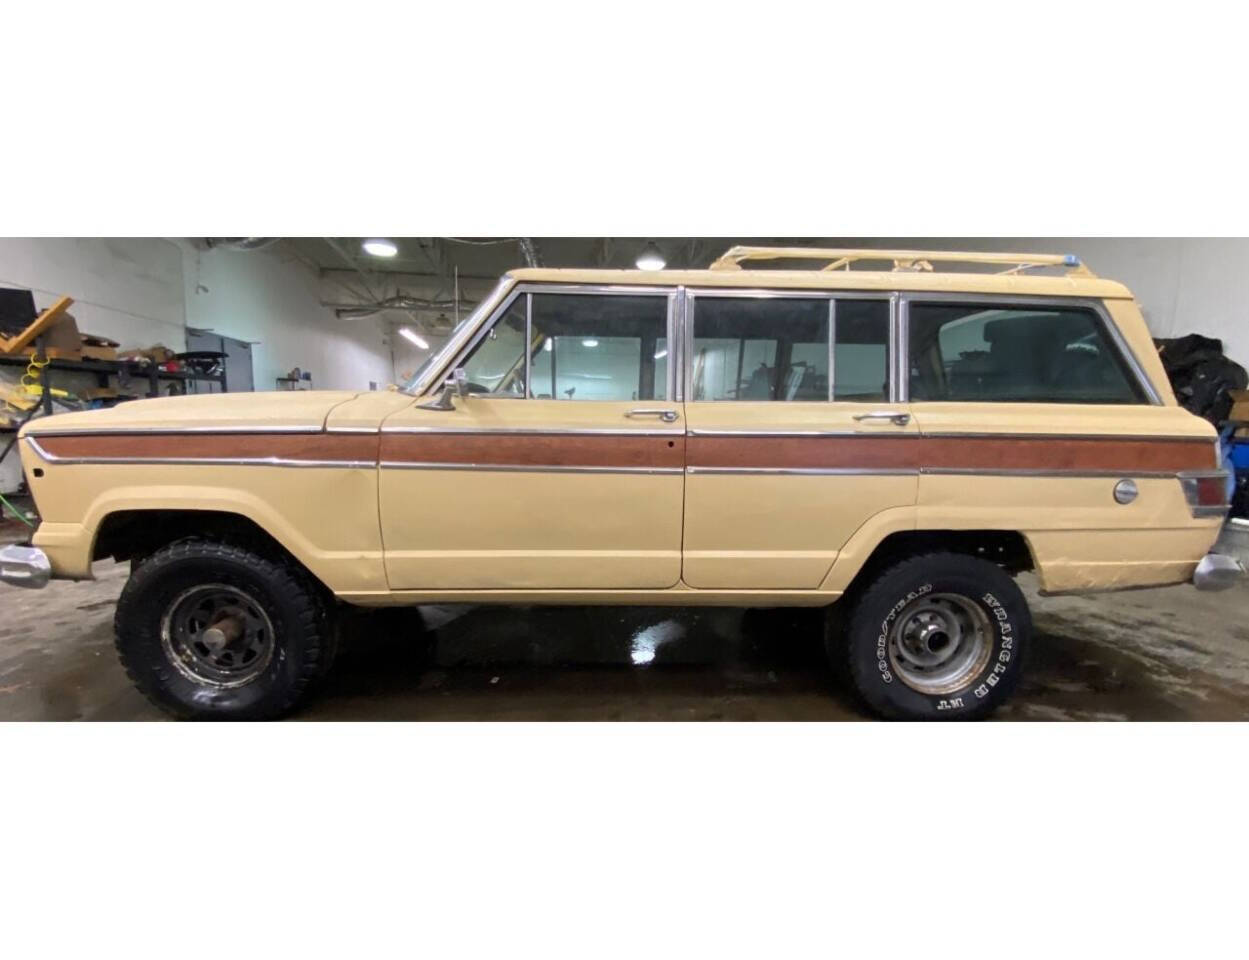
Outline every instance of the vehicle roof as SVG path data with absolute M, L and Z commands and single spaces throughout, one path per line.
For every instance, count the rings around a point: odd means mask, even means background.
M 672 286 L 726 288 L 774 288 L 815 290 L 939 292 L 1106 299 L 1132 299 L 1131 291 L 1118 282 L 1097 277 L 959 272 L 836 270 L 670 270 L 652 271 L 630 270 L 523 268 L 510 271 L 506 274 L 517 282 L 601 285 Z

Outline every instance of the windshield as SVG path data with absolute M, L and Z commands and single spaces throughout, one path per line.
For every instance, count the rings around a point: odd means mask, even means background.
M 479 323 L 485 312 L 492 309 L 498 302 L 499 298 L 511 285 L 511 279 L 505 276 L 487 297 L 483 299 L 473 311 L 456 324 L 444 345 L 436 351 L 431 353 L 401 388 L 403 392 L 414 395 L 420 393 L 427 385 L 426 381 L 446 360 L 449 355 L 460 349 L 466 334 Z

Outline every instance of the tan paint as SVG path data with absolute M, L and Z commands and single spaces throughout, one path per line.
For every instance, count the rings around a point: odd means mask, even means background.
M 379 497 L 388 576 L 392 589 L 593 588 L 665 588 L 677 585 L 680 575 L 683 478 L 681 474 L 539 472 L 383 468 L 379 477 Z M 637 435 L 674 430 L 676 435 L 652 438 L 654 443 L 681 445 L 680 427 L 652 418 L 629 418 L 625 414 L 636 407 L 678 409 L 674 403 L 578 403 L 569 401 L 466 397 L 453 412 L 423 410 L 413 404 L 386 419 L 384 431 L 430 429 L 442 431 L 613 430 Z
M 1116 477 L 952 476 L 933 473 L 812 476 L 678 473 L 546 472 L 513 443 L 494 445 L 492 457 L 521 459 L 532 470 L 498 470 L 188 464 L 72 464 L 44 462 L 26 441 L 20 451 L 44 520 L 35 537 L 59 576 L 89 577 L 93 541 L 105 516 L 120 509 L 203 509 L 239 513 L 266 529 L 342 599 L 367 604 L 455 601 L 573 603 L 822 604 L 839 596 L 885 536 L 911 530 L 1002 529 L 1022 532 L 1047 590 L 1099 589 L 1185 581 L 1217 535 L 1219 519 L 1192 519 L 1176 479 L 1137 475 L 1138 501 L 1122 507 L 1110 496 Z M 441 431 L 628 431 L 620 456 L 637 465 L 637 437 L 675 427 L 672 443 L 685 446 L 684 426 L 699 430 L 842 430 L 865 436 L 913 436 L 917 451 L 931 438 L 962 433 L 1020 436 L 1193 437 L 1214 445 L 1213 428 L 1176 407 L 1138 308 L 1122 285 L 1093 277 L 848 271 L 597 271 L 519 270 L 511 281 L 709 287 L 928 291 L 1100 298 L 1164 401 L 1162 405 L 1109 407 L 1012 404 L 783 404 L 777 403 L 609 404 L 465 397 L 452 412 L 421 410 L 418 400 L 400 393 L 307 392 L 200 396 L 133 402 L 110 410 L 46 418 L 24 428 L 23 437 L 60 432 L 187 431 L 180 444 L 194 452 L 197 431 L 276 431 L 374 434 L 378 446 L 418 460 L 422 449 L 456 452 L 445 444 L 387 446 L 387 431 L 429 428 Z M 578 452 L 575 442 L 543 446 L 566 465 L 610 461 L 599 441 Z M 907 427 L 852 420 L 867 407 L 911 412 Z M 681 416 L 675 425 L 623 416 L 635 406 L 670 408 Z M 691 459 L 700 456 L 696 438 L 689 438 Z
M 686 480 L 683 580 L 691 586 L 702 588 L 742 588 L 817 589 L 846 540 L 868 519 L 883 510 L 915 504 L 918 477 L 914 475 L 785 475 L 701 474 L 694 471 Z M 764 402 L 700 402 L 685 404 L 689 428 L 695 431 L 793 431 L 793 444 L 808 444 L 814 439 L 796 436 L 804 432 L 833 431 L 880 438 L 916 436 L 914 423 L 900 428 L 886 421 L 855 421 L 868 407 L 906 412 L 906 405 L 810 402 L 782 403 Z M 769 455 L 761 449 L 758 466 L 768 466 Z M 762 448 L 773 441 L 762 438 L 754 443 Z M 691 436 L 691 456 L 700 439 Z M 740 438 L 749 450 L 750 438 Z
M 23 462 L 29 476 L 34 467 L 42 467 L 45 476 L 31 480 L 43 520 L 33 542 L 49 554 L 55 575 L 77 579 L 90 579 L 90 563 L 96 532 L 106 516 L 117 511 L 172 509 L 215 510 L 246 516 L 271 534 L 324 583 L 337 591 L 386 589 L 376 508 L 376 470 L 372 468 L 296 468 L 245 466 L 139 464 L 127 465 L 54 464 L 43 461 L 23 442 Z

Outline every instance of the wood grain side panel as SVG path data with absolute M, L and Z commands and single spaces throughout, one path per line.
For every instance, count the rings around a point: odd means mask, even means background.
M 525 436 L 477 435 L 467 434 L 382 434 L 381 460 L 385 462 L 410 463 L 445 463 L 490 466 L 509 466 L 614 467 L 683 469 L 685 457 L 685 438 L 680 436 L 576 435 L 531 435 Z
M 311 461 L 359 461 L 376 462 L 379 443 L 378 434 L 287 434 L 223 434 L 201 433 L 165 434 L 144 433 L 128 434 L 84 434 L 80 436 L 32 436 L 41 447 L 53 456 L 66 459 L 135 460 L 256 459 L 274 458 Z
M 911 436 L 837 437 L 690 437 L 689 442 L 689 466 L 699 467 L 781 469 L 907 469 L 1009 471 L 1119 471 L 1125 474 L 1214 468 L 1212 443 L 1169 440 L 1074 439 L 990 437 L 940 438 Z
M 689 464 L 696 467 L 790 469 L 916 469 L 920 438 L 914 435 L 904 437 L 733 437 L 693 436 L 689 438 Z
M 924 438 L 919 449 L 920 466 L 925 469 L 1000 470 L 1118 471 L 1127 474 L 1139 472 L 1163 472 L 1214 468 L 1213 444 L 1170 440 L 1122 440 L 1111 438 L 1050 439 L 961 437 L 957 438 Z

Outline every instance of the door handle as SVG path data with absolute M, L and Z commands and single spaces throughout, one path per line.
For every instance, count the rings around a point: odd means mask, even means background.
M 627 411 L 624 415 L 629 418 L 654 416 L 659 418 L 666 423 L 674 423 L 678 418 L 678 413 L 674 410 L 662 408 L 637 408 Z
M 896 426 L 902 427 L 908 425 L 911 419 L 910 413 L 890 411 L 876 411 L 853 416 L 854 421 L 888 420 Z

